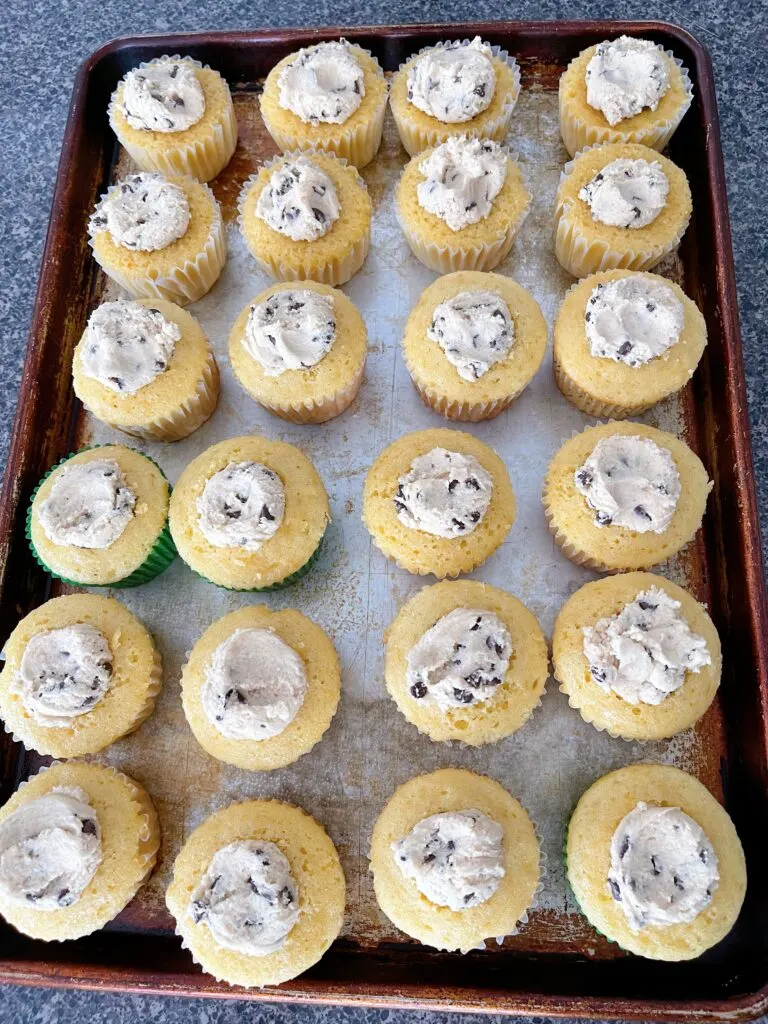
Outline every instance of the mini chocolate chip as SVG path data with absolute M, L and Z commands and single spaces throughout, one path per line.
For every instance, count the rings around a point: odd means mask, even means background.
M 259 515 L 259 519 L 266 519 L 267 521 L 274 522 L 276 517 L 272 515 L 266 504 L 264 504 Z
M 638 517 L 647 521 L 652 521 L 652 517 L 642 505 L 636 505 L 633 511 Z
M 642 600 L 638 600 L 638 605 L 641 610 L 646 611 L 653 611 L 658 608 L 658 604 L 653 604 L 649 602 Z
M 595 521 L 597 525 L 604 526 L 612 524 L 612 517 L 607 513 L 602 511 L 598 511 L 595 517 Z
M 312 208 L 313 215 L 318 222 L 322 224 L 327 220 L 326 216 L 324 212 L 318 208 Z
M 660 859 L 655 855 L 651 855 L 650 859 L 652 868 L 652 872 L 655 877 L 661 874 Z
M 577 482 L 583 487 L 589 487 L 592 483 L 594 478 L 592 473 L 585 469 L 581 469 L 576 476 Z
M 96 822 L 92 819 L 81 819 L 81 830 L 83 834 L 88 835 L 96 835 Z
M 454 687 L 453 692 L 454 697 L 459 703 L 469 704 L 473 702 L 475 696 L 469 691 Z
M 623 858 L 629 850 L 630 846 L 630 839 L 628 835 L 624 835 L 620 848 L 619 853 L 620 858 Z
M 480 627 L 482 620 L 482 616 L 478 616 L 474 624 L 470 627 L 470 631 L 477 631 Z
M 461 531 L 466 529 L 466 523 L 462 521 L 455 517 L 453 517 L 451 521 L 456 528 L 456 529 Z
M 475 897 L 475 892 L 472 892 L 465 894 L 462 901 L 466 904 L 470 903 Z
M 633 347 L 632 343 L 626 340 L 619 348 L 617 351 L 620 356 L 624 356 L 629 354 L 632 351 Z
M 423 699 L 427 694 L 427 686 L 422 682 L 416 682 L 411 686 L 410 691 L 412 696 L 417 699 Z
M 449 481 L 448 488 L 448 492 L 452 493 L 458 485 L 459 481 L 457 479 L 453 479 Z
M 620 889 L 617 883 L 613 879 L 609 878 L 608 883 L 613 899 L 618 902 L 621 902 L 622 900 Z
M 192 906 L 193 918 L 194 923 L 199 923 L 207 913 L 209 906 L 205 901 L 199 900 L 193 902 Z
M 424 856 L 422 863 L 427 864 L 432 862 L 436 859 L 436 855 L 433 853 L 429 853 Z

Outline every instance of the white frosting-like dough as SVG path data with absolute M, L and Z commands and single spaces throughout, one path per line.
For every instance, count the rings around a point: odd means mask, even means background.
M 639 229 L 652 223 L 665 207 L 669 191 L 669 182 L 659 162 L 640 159 L 618 158 L 605 165 L 578 193 L 579 198 L 588 204 L 593 219 L 606 225 L 632 229 Z
M 39 505 L 38 518 L 41 527 L 51 543 L 89 549 L 106 549 L 119 538 L 133 518 L 136 499 L 117 461 L 107 458 L 66 464 L 57 472 L 48 498 Z
M 681 605 L 658 586 L 652 586 L 623 607 L 619 613 L 598 620 L 594 627 L 583 627 L 583 650 L 595 683 L 606 693 L 614 693 L 631 704 L 660 705 L 669 694 L 682 687 L 688 672 L 698 673 L 703 667 L 712 664 L 705 638 L 692 632 L 688 623 L 679 612 Z
M 299 156 L 276 168 L 260 194 L 256 206 L 256 215 L 270 227 L 295 241 L 313 241 L 326 234 L 340 215 L 340 204 L 334 183 L 326 173 L 310 159 L 304 156 Z
M 600 43 L 588 64 L 585 75 L 588 104 L 602 113 L 610 125 L 614 126 L 624 119 L 634 116 L 647 107 L 655 111 L 660 100 L 669 87 L 669 71 L 663 50 L 651 41 L 622 36 L 617 39 Z
M 507 170 L 507 153 L 499 144 L 490 140 L 453 137 L 435 148 L 432 153 L 419 164 L 419 169 L 426 179 L 417 185 L 417 198 L 423 208 L 442 219 L 452 231 L 456 231 L 484 219 L 490 214 L 493 202 L 503 186 Z
M 119 300 L 104 303 L 95 310 L 89 320 L 80 360 L 84 375 L 120 394 L 132 394 L 154 381 L 156 377 L 167 369 L 177 343 L 183 335 L 178 325 L 168 320 L 156 309 L 148 308 L 139 302 Z
M 107 230 L 114 244 L 138 251 L 156 251 L 167 247 L 186 233 L 190 220 L 190 211 L 187 197 L 183 189 L 159 173 L 144 171 L 128 175 L 102 198 L 91 217 L 90 228 L 93 233 Z
M 492 477 L 474 456 L 439 448 L 434 448 L 414 459 L 407 474 L 400 477 L 394 502 L 398 518 L 403 525 L 440 537 L 453 538 L 471 533 L 483 518 L 490 502 L 493 485 Z
M 412 880 L 420 892 L 434 904 L 459 911 L 484 903 L 495 893 L 505 873 L 503 850 L 503 828 L 481 810 L 469 809 L 435 814 L 419 821 L 406 836 L 392 844 L 395 862 L 404 876 Z
M 428 338 L 439 345 L 462 379 L 472 381 L 479 379 L 496 363 L 505 358 L 515 340 L 514 325 L 508 306 L 500 294 L 482 290 L 473 290 L 459 293 L 436 306 L 427 334 Z
M 575 473 L 575 486 L 585 497 L 589 506 L 596 510 L 595 525 L 622 527 L 641 533 L 649 532 L 662 533 L 667 529 L 674 515 L 681 492 L 680 475 L 669 451 L 648 438 L 632 435 L 617 434 L 601 439 L 585 462 Z
M 205 672 L 205 681 L 201 696 L 203 709 L 208 719 L 221 734 L 231 739 L 264 740 L 280 734 L 295 718 L 304 701 L 308 687 L 305 665 L 301 657 L 294 649 L 271 630 L 262 627 L 237 630 L 215 648 Z
M 469 121 L 488 108 L 493 98 L 496 86 L 496 74 L 492 61 L 492 49 L 477 36 L 467 45 L 459 41 L 430 49 L 418 57 L 408 70 L 407 85 L 407 99 L 422 111 L 445 123 L 459 123 Z
M 662 281 L 638 275 L 597 284 L 586 304 L 585 317 L 585 328 L 592 356 L 606 358 L 634 367 L 639 367 L 662 355 L 678 342 L 684 323 L 684 308 L 672 289 Z
M 244 333 L 243 344 L 249 355 L 258 362 L 267 376 L 278 376 L 289 370 L 308 369 L 320 362 L 329 352 L 336 338 L 336 321 L 332 297 L 310 290 L 277 291 L 264 301 L 251 307 Z
M 205 113 L 205 96 L 194 67 L 189 63 L 167 60 L 154 63 L 146 67 L 133 69 L 125 76 L 122 100 L 122 111 L 129 125 L 136 129 L 167 133 L 183 131 L 198 123 Z
M 0 891 L 4 900 L 34 910 L 49 911 L 71 906 L 77 901 L 92 879 L 102 860 L 101 828 L 97 814 L 89 802 L 89 795 L 78 787 L 56 787 L 45 795 L 24 803 L 0 824 Z
M 619 903 L 631 929 L 636 932 L 647 926 L 668 926 L 692 921 L 708 906 L 719 883 L 718 860 L 710 841 L 698 823 L 680 809 L 639 802 L 624 818 L 613 835 L 610 848 L 611 862 L 608 878 L 608 887 L 614 899 Z
M 275 843 L 253 840 L 238 840 L 221 848 L 215 853 L 192 895 L 187 912 L 194 922 L 206 924 L 218 946 L 249 956 L 265 956 L 280 949 L 299 918 L 298 890 L 287 859 Z
M 199 529 L 213 546 L 225 548 L 241 547 L 252 552 L 258 551 L 262 546 L 280 528 L 285 510 L 285 492 L 283 484 L 277 473 L 262 464 L 251 461 L 232 462 L 209 478 L 196 502 Z
M 444 710 L 490 700 L 496 696 L 508 670 L 512 649 L 511 639 L 507 627 L 494 613 L 475 608 L 457 608 L 443 616 L 423 634 L 408 654 L 406 680 L 410 694 L 414 699 L 436 704 Z
M 341 124 L 345 123 L 358 108 L 365 94 L 364 73 L 346 41 L 341 40 L 334 42 L 325 42 L 300 50 L 295 60 L 282 69 L 278 82 L 280 106 L 291 111 L 304 122 L 315 124 L 319 122 Z

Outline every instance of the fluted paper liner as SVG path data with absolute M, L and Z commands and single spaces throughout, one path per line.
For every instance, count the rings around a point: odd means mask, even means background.
M 296 424 L 317 424 L 327 422 L 344 412 L 354 400 L 360 388 L 364 374 L 364 365 L 362 365 L 352 381 L 329 396 L 320 400 L 311 400 L 287 404 L 270 403 L 261 398 L 256 399 L 261 405 L 280 418 Z
M 189 565 L 187 566 L 199 577 L 212 585 L 231 592 L 242 593 L 264 593 L 281 590 L 297 582 L 311 570 L 319 558 L 323 544 L 325 533 L 324 533 L 308 560 L 300 567 L 279 581 L 263 587 L 240 588 L 226 587 L 210 579 Z
M 600 419 L 624 419 L 641 413 L 657 404 L 656 400 L 635 406 L 607 403 L 595 398 L 575 383 L 562 367 L 558 359 L 553 355 L 553 371 L 556 384 L 563 395 L 574 405 L 588 415 Z

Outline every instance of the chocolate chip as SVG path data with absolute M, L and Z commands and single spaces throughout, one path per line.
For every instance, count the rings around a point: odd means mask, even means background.
M 623 356 L 628 355 L 632 351 L 633 347 L 632 342 L 626 341 L 618 348 L 618 355 Z
M 484 83 L 480 83 L 474 90 L 474 94 L 481 98 L 485 97 L 486 93 L 486 86 Z
M 81 830 L 83 834 L 88 835 L 96 835 L 96 822 L 92 819 L 81 819 Z
M 58 905 L 63 907 L 70 906 L 75 900 L 75 898 L 68 888 L 64 888 L 57 894 L 57 901 Z
M 649 602 L 642 600 L 638 600 L 638 605 L 641 610 L 646 611 L 653 611 L 658 608 L 658 604 L 653 604 Z
M 652 868 L 652 874 L 656 877 L 661 874 L 661 868 L 659 858 L 655 855 L 651 855 L 650 859 Z
M 582 469 L 577 473 L 576 478 L 578 483 L 585 488 L 589 487 L 592 483 L 594 478 L 592 473 L 586 469 Z
M 602 511 L 598 511 L 595 516 L 595 521 L 597 525 L 604 526 L 612 524 L 612 518 L 609 514 Z
M 324 212 L 318 208 L 312 208 L 312 211 L 315 218 L 319 223 L 324 224 L 327 218 Z
M 618 902 L 622 901 L 621 893 L 618 885 L 613 879 L 609 878 L 608 883 L 613 899 Z
M 620 848 L 619 853 L 620 858 L 623 858 L 629 850 L 630 846 L 630 839 L 628 835 L 624 835 Z
M 458 530 L 462 531 L 466 529 L 466 523 L 462 521 L 455 517 L 453 517 L 451 521 L 456 528 Z
M 677 875 L 673 875 L 673 883 L 679 891 L 685 891 L 685 884 L 681 878 Z
M 640 518 L 650 522 L 652 521 L 652 517 L 642 505 L 637 505 L 633 510 L 635 515 L 636 515 Z
M 709 860 L 708 850 L 702 848 L 699 852 L 699 858 L 703 864 L 707 864 Z
M 289 906 L 294 902 L 295 897 L 291 890 L 285 885 L 278 894 L 278 898 L 284 905 Z
M 209 910 L 209 905 L 204 901 L 198 900 L 193 902 L 192 907 L 192 914 L 194 923 L 199 923 Z
M 464 904 L 469 904 L 475 897 L 475 892 L 471 892 L 464 895 L 463 900 Z
M 469 691 L 454 687 L 453 692 L 454 698 L 460 703 L 469 704 L 473 702 L 475 696 Z
M 433 853 L 429 853 L 424 856 L 422 863 L 427 864 L 432 862 L 436 859 L 436 855 Z
M 465 486 L 470 489 L 481 490 L 479 481 L 473 477 L 469 477 L 465 482 Z
M 266 519 L 267 521 L 274 522 L 276 517 L 272 515 L 266 504 L 264 504 L 259 515 L 259 519 Z
M 470 631 L 477 631 L 480 627 L 482 620 L 482 616 L 478 616 L 474 624 L 470 627 Z
M 458 485 L 459 481 L 457 479 L 453 479 L 449 481 L 448 488 L 448 492 L 452 493 Z
M 427 694 L 427 686 L 422 682 L 416 682 L 411 686 L 410 691 L 412 696 L 417 699 L 423 699 Z

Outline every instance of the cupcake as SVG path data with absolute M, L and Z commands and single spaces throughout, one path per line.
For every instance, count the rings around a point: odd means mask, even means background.
M 585 149 L 563 168 L 556 196 L 554 245 L 556 256 L 562 267 L 578 278 L 600 271 L 620 268 L 639 271 L 650 269 L 677 246 L 688 225 L 692 210 L 691 193 L 685 173 L 667 158 L 644 145 L 625 143 L 611 143 Z
M 395 926 L 419 942 L 440 949 L 468 952 L 494 937 L 500 942 L 526 921 L 540 883 L 541 863 L 539 845 L 534 828 L 523 806 L 497 782 L 465 770 L 447 768 L 411 779 L 397 789 L 377 819 L 372 838 L 370 861 L 378 905 Z
M 204 183 L 217 176 L 232 158 L 237 142 L 237 126 L 229 87 L 219 73 L 191 58 L 176 55 L 139 64 L 125 75 L 112 95 L 108 110 L 110 124 L 118 139 L 141 170 L 161 172 L 166 175 L 187 175 Z
M 672 766 L 637 764 L 609 773 L 593 784 L 579 800 L 568 827 L 566 852 L 569 883 L 583 913 L 598 931 L 630 953 L 656 960 L 679 961 L 696 958 L 723 939 L 734 926 L 746 893 L 746 870 L 743 849 L 728 813 L 696 778 Z
M 219 372 L 211 347 L 197 320 L 179 306 L 162 299 L 122 300 L 104 303 L 95 310 L 74 353 L 72 370 L 75 394 L 96 419 L 134 436 L 163 441 L 175 441 L 189 435 L 210 417 L 216 408 L 219 391 Z
M 165 897 L 183 943 L 203 970 L 228 984 L 252 987 L 281 984 L 304 972 L 321 958 L 342 929 L 345 905 L 345 881 L 337 851 L 323 828 L 301 809 L 273 800 L 239 802 L 215 813 L 190 834 L 174 863 L 173 878 Z
M 585 429 L 565 442 L 549 464 L 544 485 L 543 502 L 549 527 L 565 555 L 573 561 L 599 571 L 612 572 L 649 568 L 676 554 L 692 540 L 701 525 L 711 484 L 704 465 L 684 442 L 664 431 L 637 422 L 612 422 Z
M 134 896 L 154 867 L 160 836 L 156 812 L 146 791 L 130 777 L 102 765 L 70 761 L 53 763 L 22 784 L 0 811 L 0 914 L 18 931 L 34 939 L 59 941 L 87 936 L 113 920 Z
M 370 246 L 372 204 L 364 182 L 355 168 L 328 152 L 289 153 L 266 164 L 245 182 L 238 201 L 240 228 L 250 251 L 265 272 L 282 281 L 313 280 L 336 287 L 348 281 L 362 266 Z
M 620 418 L 637 415 L 682 388 L 692 376 L 700 360 L 707 342 L 706 322 L 695 303 L 673 282 L 653 274 L 614 269 L 593 275 L 574 284 L 565 297 L 554 325 L 553 365 L 556 383 L 564 396 L 588 415 L 603 418 Z
M 406 62 L 392 78 L 390 105 L 403 146 L 411 156 L 424 150 L 438 146 L 456 134 L 503 142 L 520 92 L 520 71 L 515 59 L 497 46 L 491 46 L 477 36 L 471 40 L 444 42 L 425 48 Z
M 587 48 L 571 61 L 559 82 L 560 129 L 564 144 L 571 156 L 591 145 L 607 143 L 638 143 L 660 151 L 666 146 L 692 102 L 693 90 L 687 70 L 672 52 L 648 40 L 622 36 Z
M 718 634 L 704 606 L 680 587 L 662 577 L 643 572 L 630 572 L 588 583 L 572 595 L 558 614 L 553 636 L 554 673 L 571 706 L 577 709 L 586 722 L 628 740 L 664 740 L 693 726 L 713 702 L 720 680 L 722 660 Z
M 219 442 L 194 459 L 181 474 L 172 495 L 169 514 L 170 530 L 181 556 L 194 572 L 216 585 L 233 590 L 266 590 L 288 585 L 304 575 L 315 561 L 331 514 L 324 486 L 310 460 L 295 446 L 252 434 Z
M 314 150 L 326 151 L 361 169 L 372 160 L 380 146 L 387 101 L 387 84 L 378 61 L 367 51 L 342 39 L 337 41 L 319 43 L 290 54 L 278 63 L 267 76 L 260 99 L 262 117 L 269 133 L 283 152 Z
M 353 401 L 361 385 L 367 350 L 367 332 L 362 316 L 354 304 L 341 292 L 327 285 L 307 281 L 298 286 L 287 283 L 273 285 L 248 304 L 235 322 L 229 337 L 229 355 L 235 375 L 242 387 L 267 409 L 284 419 L 297 423 L 322 423 L 342 413 Z
M 86 586 L 128 587 L 147 582 L 166 569 L 177 554 L 168 529 L 170 485 L 156 463 L 146 455 L 120 445 L 104 445 L 85 449 L 64 459 L 46 475 L 35 490 L 27 517 L 27 533 L 34 556 L 44 569 L 52 575 L 69 583 Z
M 28 749 L 60 759 L 96 753 L 137 728 L 151 714 L 162 683 L 162 661 L 150 633 L 121 602 L 98 595 L 79 593 L 51 599 L 25 617 L 16 627 L 4 647 L 5 662 L 0 678 L 0 714 L 7 730 Z
M 515 520 L 516 501 L 505 465 L 494 451 L 472 435 L 450 429 L 430 429 L 406 434 L 388 446 L 375 460 L 366 477 L 363 494 L 363 520 L 375 543 L 385 556 L 413 574 L 455 577 L 470 571 L 485 561 L 503 542 Z
M 164 299 L 183 305 L 198 300 L 209 291 L 220 275 L 226 260 L 226 239 L 219 206 L 209 187 L 190 177 L 165 177 L 160 173 L 143 171 L 125 177 L 110 188 L 97 205 L 89 223 L 90 241 L 94 257 L 105 273 L 134 298 Z
M 447 141 L 412 158 L 405 168 L 397 186 L 395 208 L 400 225 L 415 256 L 430 269 L 442 274 L 463 270 L 489 271 L 496 267 L 508 253 L 529 208 L 531 197 L 525 187 L 520 168 L 504 147 L 493 141 L 451 135 Z
M 302 613 L 287 608 L 276 612 L 262 605 L 250 605 L 230 613 L 211 625 L 196 643 L 182 672 L 182 702 L 185 716 L 198 742 L 212 757 L 250 771 L 270 770 L 291 764 L 317 744 L 327 730 L 336 711 L 340 695 L 340 665 L 332 643 L 324 631 Z
M 423 588 L 402 607 L 385 634 L 386 649 L 385 676 L 388 692 L 405 718 L 434 741 L 458 740 L 474 747 L 494 742 L 514 733 L 525 723 L 542 698 L 548 674 L 547 644 L 538 622 L 525 605 L 506 591 L 475 581 L 443 582 Z
M 424 403 L 451 420 L 474 421 L 490 419 L 506 409 L 532 379 L 541 364 L 547 345 L 547 324 L 536 301 L 529 292 L 508 277 L 496 274 L 465 271 L 440 277 L 424 291 L 409 317 L 402 342 L 403 357 L 411 377 Z

